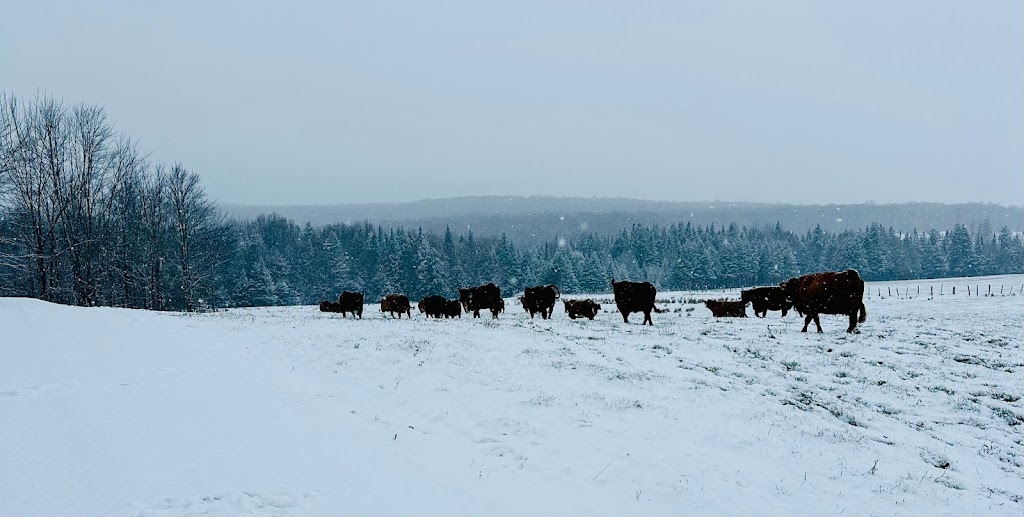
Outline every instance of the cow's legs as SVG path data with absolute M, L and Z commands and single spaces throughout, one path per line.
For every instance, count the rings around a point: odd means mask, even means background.
M 622 313 L 623 319 L 625 323 L 628 323 L 628 311 L 619 311 Z
M 810 322 L 814 319 L 815 316 L 810 313 L 808 313 L 805 317 L 805 323 L 801 331 L 802 332 L 806 332 Z
M 813 318 L 817 328 L 817 332 L 819 333 L 823 333 L 822 327 L 821 327 L 818 314 L 815 314 Z
M 497 319 L 500 311 L 501 310 L 495 307 L 491 309 L 492 315 L 492 319 Z
M 855 311 L 851 313 L 850 312 L 849 317 L 850 323 L 846 333 L 854 333 L 856 330 L 858 311 Z
M 651 316 L 651 311 L 649 310 L 644 312 L 644 320 L 643 324 L 648 324 L 652 326 L 653 326 L 653 322 Z

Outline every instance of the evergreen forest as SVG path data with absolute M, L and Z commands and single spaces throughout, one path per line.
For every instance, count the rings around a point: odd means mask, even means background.
M 101 107 L 84 104 L 73 105 L 42 95 L 27 99 L 0 94 L 0 295 L 33 297 L 66 304 L 191 311 L 240 306 L 309 304 L 337 297 L 342 290 L 365 291 L 369 301 L 388 293 L 406 293 L 413 301 L 432 293 L 454 298 L 458 288 L 495 282 L 508 297 L 531 285 L 553 283 L 565 293 L 608 293 L 610 278 L 653 282 L 661 291 L 771 285 L 803 273 L 854 268 L 868 281 L 1024 273 L 1024 246 L 1020 233 L 983 224 L 971 231 L 962 223 L 949 228 L 894 228 L 875 223 L 854 231 L 790 231 L 781 220 L 759 226 L 670 224 L 662 225 L 623 224 L 617 232 L 585 232 L 538 242 L 515 241 L 503 233 L 436 232 L 410 227 L 384 227 L 366 222 L 312 226 L 271 213 L 245 219 L 228 219 L 206 193 L 199 175 L 180 164 L 152 164 L 133 139 L 116 131 Z

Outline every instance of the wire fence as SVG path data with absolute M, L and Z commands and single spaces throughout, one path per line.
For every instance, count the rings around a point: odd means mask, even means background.
M 941 283 L 937 286 L 933 284 L 925 286 L 915 285 L 895 286 L 867 286 L 865 294 L 868 299 L 878 298 L 883 299 L 891 297 L 912 299 L 924 296 L 931 298 L 938 296 L 983 297 L 1017 296 L 1024 295 L 1024 284 L 1020 285 L 968 283 L 954 284 Z

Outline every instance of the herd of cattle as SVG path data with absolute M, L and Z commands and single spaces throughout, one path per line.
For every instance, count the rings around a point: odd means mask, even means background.
M 842 272 L 822 272 L 789 279 L 778 286 L 760 287 L 741 291 L 741 300 L 706 300 L 705 304 L 715 317 L 746 317 L 746 306 L 750 303 L 757 317 L 765 317 L 768 311 L 781 311 L 783 318 L 791 308 L 806 319 L 801 332 L 806 332 L 810 322 L 814 320 L 818 333 L 822 332 L 819 314 L 845 315 L 849 317 L 848 332 L 854 332 L 858 323 L 865 322 L 866 310 L 863 301 L 864 283 L 856 269 L 849 269 Z M 489 283 L 478 287 L 459 289 L 459 299 L 450 300 L 438 295 L 427 296 L 418 302 L 417 306 L 420 313 L 433 318 L 461 318 L 463 311 L 479 318 L 481 311 L 489 310 L 495 319 L 506 308 L 498 285 Z M 649 282 L 616 281 L 612 279 L 611 284 L 617 309 L 627 324 L 630 313 L 644 313 L 644 324 L 653 325 L 651 312 L 665 312 L 655 306 L 656 288 Z M 556 285 L 544 285 L 526 288 L 519 300 L 525 310 L 532 318 L 539 313 L 543 319 L 551 318 L 561 292 Z M 362 293 L 344 291 L 336 302 L 320 301 L 320 311 L 354 315 L 362 318 L 364 298 Z M 381 312 L 401 319 L 403 314 L 411 318 L 412 305 L 408 297 L 402 294 L 388 294 L 380 300 Z M 584 318 L 593 320 L 602 306 L 590 299 L 580 300 L 562 300 L 565 312 L 571 319 Z

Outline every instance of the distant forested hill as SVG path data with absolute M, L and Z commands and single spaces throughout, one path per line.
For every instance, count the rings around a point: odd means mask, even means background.
M 480 197 L 431 200 L 402 204 L 375 204 L 316 207 L 222 207 L 234 218 L 224 219 L 221 206 L 208 197 L 199 175 L 180 164 L 151 163 L 132 140 L 115 129 L 100 106 L 71 104 L 44 95 L 25 99 L 0 93 L 0 296 L 28 296 L 65 304 L 193 311 L 236 306 L 304 304 L 335 298 L 343 290 L 363 290 L 371 299 L 386 293 L 405 293 L 416 300 L 430 293 L 456 297 L 458 288 L 492 282 L 511 295 L 530 285 L 556 284 L 566 293 L 607 293 L 610 278 L 648 280 L 663 290 L 771 285 L 805 272 L 857 268 L 867 281 L 1022 273 L 1024 269 L 1024 209 L 987 204 L 946 205 L 931 203 L 797 206 L 747 203 L 671 203 L 634 200 L 536 197 Z
M 315 226 L 337 223 L 368 221 L 387 227 L 421 228 L 433 232 L 443 232 L 447 226 L 458 233 L 471 229 L 478 235 L 504 234 L 517 243 L 531 243 L 550 240 L 558 236 L 573 238 L 588 232 L 610 234 L 637 224 L 666 226 L 678 223 L 690 223 L 696 226 L 714 225 L 719 227 L 734 223 L 741 226 L 760 227 L 780 222 L 791 231 L 802 232 L 820 225 L 823 230 L 833 232 L 863 229 L 874 223 L 900 231 L 946 229 L 961 223 L 971 230 L 1007 227 L 1016 232 L 1024 232 L 1024 208 L 981 203 L 948 204 L 936 203 L 813 205 L 719 202 L 661 202 L 619 198 L 578 198 L 498 196 L 482 196 L 424 200 L 406 203 L 274 206 L 252 206 L 224 203 L 220 206 L 231 217 L 246 219 L 274 212 L 300 223 L 310 222 Z

